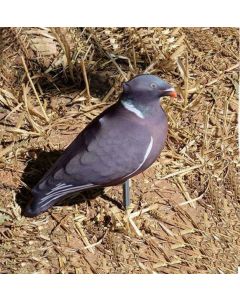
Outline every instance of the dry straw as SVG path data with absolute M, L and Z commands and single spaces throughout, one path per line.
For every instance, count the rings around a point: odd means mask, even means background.
M 236 273 L 240 255 L 239 220 L 239 161 L 237 139 L 237 131 L 239 48 L 238 30 L 231 28 L 118 28 L 8 28 L 0 30 L 0 183 L 1 196 L 0 203 L 0 273 Z M 29 199 L 31 186 L 52 163 L 55 152 L 62 150 L 71 142 L 80 130 L 109 105 L 115 102 L 121 92 L 121 83 L 137 74 L 146 72 L 158 75 L 172 83 L 177 88 L 178 100 L 165 99 L 161 102 L 169 119 L 169 134 L 165 148 L 157 162 L 147 171 L 133 179 L 131 194 L 133 204 L 126 213 L 121 208 L 121 187 L 107 187 L 104 193 L 96 191 L 77 196 L 73 199 L 77 204 L 58 206 L 33 219 L 22 217 L 20 208 Z

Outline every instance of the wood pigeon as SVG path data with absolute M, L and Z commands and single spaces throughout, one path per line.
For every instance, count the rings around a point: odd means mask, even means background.
M 129 81 L 123 84 L 123 91 L 118 101 L 104 111 L 89 124 L 85 128 L 67 148 L 60 157 L 38 183 L 32 189 L 33 198 L 26 207 L 24 213 L 26 216 L 33 217 L 38 215 L 62 200 L 68 195 L 77 192 L 93 188 L 117 185 L 126 182 L 125 187 L 125 206 L 129 205 L 129 194 L 128 179 L 147 169 L 158 157 L 163 148 L 167 135 L 168 125 L 166 115 L 160 105 L 160 98 L 164 96 L 169 96 L 176 97 L 176 92 L 168 83 L 156 76 L 144 74 L 135 77 Z

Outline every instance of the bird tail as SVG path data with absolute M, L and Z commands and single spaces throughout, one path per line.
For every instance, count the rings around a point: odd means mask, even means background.
M 37 186 L 33 188 L 32 192 L 33 196 L 33 199 L 29 202 L 24 211 L 24 215 L 29 217 L 33 217 L 36 216 L 45 211 L 51 207 L 58 202 L 62 200 L 66 195 L 89 188 L 93 185 L 90 184 L 82 186 L 74 186 L 70 184 L 60 183 L 51 188 L 41 190 L 37 184 Z

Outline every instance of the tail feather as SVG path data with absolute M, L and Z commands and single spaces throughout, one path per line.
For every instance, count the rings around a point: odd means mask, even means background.
M 66 195 L 93 187 L 95 186 L 93 184 L 89 184 L 81 186 L 74 186 L 70 184 L 60 183 L 50 189 L 44 190 L 42 190 L 37 186 L 32 189 L 33 198 L 28 204 L 25 209 L 24 214 L 25 216 L 32 217 L 36 216 L 45 211 L 52 206 L 63 199 Z

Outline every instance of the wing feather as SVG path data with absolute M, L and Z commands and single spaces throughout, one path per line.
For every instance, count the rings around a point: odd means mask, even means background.
M 142 164 L 148 150 L 148 146 L 152 139 L 151 135 L 146 127 L 137 122 L 120 116 L 112 117 L 107 114 L 104 119 L 100 117 L 96 119 L 83 130 L 36 186 L 32 190 L 35 200 L 28 207 L 28 215 L 35 215 L 51 206 L 64 196 L 72 192 L 86 189 L 91 187 L 104 186 L 109 185 L 112 181 L 116 184 L 120 183 L 124 178 L 130 174 L 133 176 L 135 172 Z

